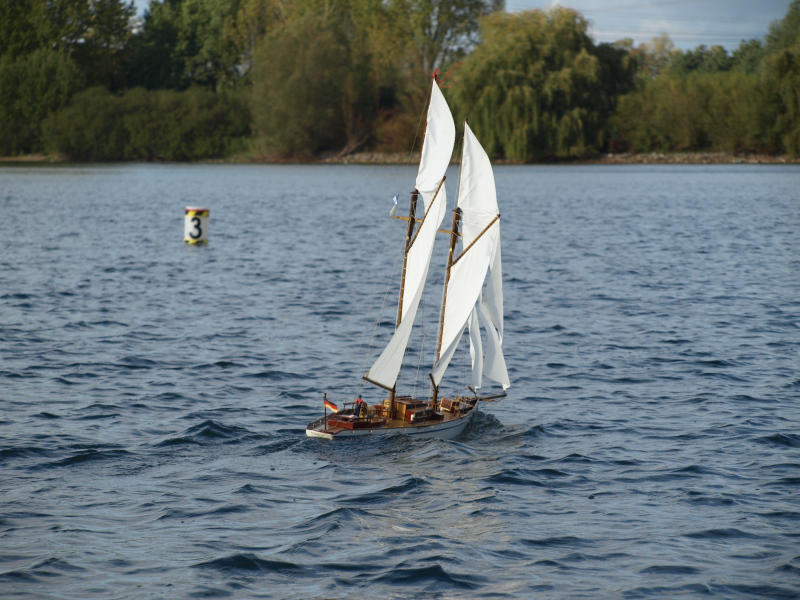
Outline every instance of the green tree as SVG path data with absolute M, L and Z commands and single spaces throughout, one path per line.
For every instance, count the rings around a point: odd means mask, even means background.
M 746 40 L 742 40 L 739 46 L 732 54 L 732 69 L 751 74 L 757 71 L 763 58 L 764 52 L 763 44 L 757 39 Z
M 346 42 L 335 21 L 342 15 L 331 2 L 326 2 L 322 10 L 314 10 L 310 3 L 304 7 L 297 5 L 283 27 L 268 34 L 257 55 L 254 67 L 253 100 L 252 108 L 255 130 L 261 149 L 271 154 L 297 156 L 308 156 L 344 144 L 344 121 L 341 112 L 341 101 L 349 60 Z
M 28 53 L 41 47 L 42 43 L 37 32 L 35 24 L 30 18 L 33 0 L 20 0 L 16 1 L 6 0 L 0 4 L 0 56 L 14 57 Z
M 184 61 L 176 51 L 178 40 L 178 27 L 177 10 L 173 7 L 173 3 L 153 1 L 145 13 L 142 29 L 131 39 L 128 60 L 126 67 L 127 74 L 126 79 L 128 87 L 143 87 L 150 90 L 159 88 L 182 89 L 188 85 L 184 73 Z
M 610 46 L 599 50 L 587 35 L 587 21 L 573 9 L 556 8 L 546 12 L 537 10 L 514 14 L 497 13 L 483 19 L 481 32 L 483 41 L 464 62 L 461 78 L 453 90 L 453 100 L 459 116 L 468 120 L 490 155 L 521 161 L 541 159 L 578 157 L 596 152 L 604 146 L 607 133 L 606 123 L 614 108 L 614 88 L 626 84 L 618 83 L 608 89 L 608 83 L 616 77 L 627 77 L 629 85 L 634 71 L 623 63 L 625 53 Z
M 760 77 L 755 74 L 734 70 L 711 73 L 696 71 L 687 74 L 665 73 L 621 98 L 613 122 L 618 145 L 622 148 L 638 152 L 711 150 L 729 152 L 748 152 L 768 150 L 771 146 L 765 131 L 769 131 L 771 118 L 766 95 Z
M 765 133 L 769 128 L 770 115 L 767 102 L 760 78 L 757 74 L 745 72 L 741 70 L 711 74 L 709 78 L 713 90 L 708 106 L 708 138 L 714 150 L 733 153 L 746 152 L 762 152 L 769 149 L 768 138 Z
M 800 0 L 793 0 L 789 7 L 785 16 L 771 25 L 765 46 L 765 54 L 762 64 L 762 86 L 767 92 L 766 107 L 772 117 L 769 129 L 770 143 L 778 152 L 787 152 L 794 156 L 800 156 Z
M 713 72 L 726 71 L 731 69 L 733 65 L 733 60 L 722 46 L 716 45 L 709 48 L 704 45 L 700 45 L 694 50 L 690 50 L 683 52 L 679 51 L 674 54 L 671 61 L 671 69 L 677 73 L 689 73 L 694 71 L 707 72 Z
M 13 2 L 7 0 L 0 9 L 0 54 L 18 56 L 38 49 L 55 50 L 75 61 L 87 82 L 116 87 L 123 85 L 123 61 L 127 43 L 131 34 L 131 19 L 135 13 L 132 1 L 110 0 L 21 0 Z
M 426 74 L 432 73 L 435 67 L 449 63 L 460 58 L 475 46 L 478 40 L 480 17 L 501 10 L 504 5 L 504 0 L 389 0 L 388 5 L 393 20 L 397 25 L 397 34 L 405 36 L 412 45 L 414 61 L 414 66 Z
M 774 119 L 771 129 L 773 143 L 779 147 L 779 151 L 784 151 L 793 156 L 800 156 L 800 39 L 792 46 L 786 47 L 767 56 L 764 61 L 763 85 L 770 93 L 769 103 Z
M 239 79 L 238 63 L 239 59 L 232 50 L 225 33 L 226 24 L 238 11 L 241 0 L 153 0 L 145 14 L 143 29 L 132 44 L 133 57 L 129 67 L 130 81 L 135 85 L 141 85 L 150 89 L 157 88 L 185 89 L 194 84 L 213 89 L 220 85 L 229 86 Z
M 83 86 L 82 76 L 76 64 L 69 56 L 55 50 L 39 49 L 13 58 L 10 54 L 0 57 L 0 154 L 6 155 L 41 151 L 43 147 L 41 141 L 41 122 L 49 112 L 56 110 L 67 104 L 74 93 Z
M 247 78 L 253 65 L 254 58 L 258 47 L 264 37 L 271 28 L 282 25 L 285 21 L 284 6 L 284 0 L 241 0 L 237 11 L 228 17 L 224 26 L 224 47 L 239 75 L 243 78 Z
M 391 40 L 397 77 L 396 84 L 389 97 L 391 109 L 382 113 L 381 132 L 392 140 L 387 149 L 398 151 L 410 149 L 417 132 L 418 116 L 424 112 L 429 92 L 430 77 L 436 68 L 443 74 L 473 50 L 480 41 L 480 17 L 503 10 L 504 0 L 386 0 L 391 26 L 385 33 L 384 40 Z
M 640 81 L 645 81 L 654 79 L 667 70 L 671 66 L 673 58 L 680 52 L 675 46 L 667 34 L 663 34 L 652 39 L 650 43 L 643 43 L 633 49 L 632 41 L 628 41 L 631 51 L 631 58 L 637 63 L 637 76 Z
M 276 155 L 309 156 L 322 152 L 349 152 L 368 142 L 374 132 L 385 72 L 380 68 L 385 56 L 380 51 L 376 32 L 386 25 L 386 15 L 381 0 L 298 0 L 285 7 L 283 24 L 270 30 L 266 35 L 256 55 L 253 72 L 252 109 L 258 144 L 262 151 Z
M 777 52 L 781 50 L 793 47 L 800 37 L 800 0 L 793 0 L 790 5 L 785 16 L 781 19 L 776 21 L 771 24 L 770 29 L 766 37 L 765 51 L 767 54 Z
M 680 151 L 705 148 L 707 144 L 704 127 L 704 111 L 699 108 L 708 101 L 708 89 L 698 84 L 698 78 L 672 73 L 666 73 L 643 84 L 635 91 L 620 98 L 617 111 L 612 124 L 620 147 L 637 152 L 662 151 Z

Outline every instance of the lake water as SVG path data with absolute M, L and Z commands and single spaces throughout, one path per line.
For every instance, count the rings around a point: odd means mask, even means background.
M 361 392 L 374 403 L 380 392 L 359 380 L 391 331 L 405 224 L 387 216 L 396 192 L 406 204 L 414 167 L 173 165 L 5 166 L 0 175 L 0 598 L 73 599 L 154 598 L 798 598 L 800 582 L 800 166 L 500 166 L 495 171 L 502 222 L 506 324 L 504 345 L 512 384 L 506 399 L 484 404 L 472 425 L 455 441 L 392 439 L 334 443 L 305 438 L 305 424 L 323 413 L 322 394 L 341 403 Z M 401 390 L 426 394 L 446 243 L 441 240 Z M 189 205 L 210 207 L 209 244 L 200 248 L 183 244 L 183 208 Z M 451 389 L 460 389 L 466 359 L 450 368 Z M 448 173 L 452 196 L 458 171 Z

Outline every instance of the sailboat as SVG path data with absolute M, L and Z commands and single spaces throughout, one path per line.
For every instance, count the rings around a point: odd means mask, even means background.
M 397 394 L 397 383 L 427 277 L 436 236 L 447 212 L 445 175 L 454 147 L 455 127 L 449 107 L 434 77 L 428 109 L 426 131 L 414 190 L 411 194 L 408 217 L 395 217 L 407 220 L 403 264 L 395 332 L 363 378 L 387 393 L 379 404 L 364 403 L 359 396 L 356 402 L 340 406 L 324 397 L 324 415 L 306 426 L 307 436 L 329 439 L 347 439 L 355 436 L 401 434 L 451 439 L 460 434 L 472 419 L 481 400 L 492 400 L 502 396 L 510 385 L 502 349 L 503 329 L 503 303 L 499 216 L 493 172 L 488 156 L 465 122 L 457 202 L 453 215 L 446 268 L 436 352 L 429 375 L 432 393 L 428 399 Z M 468 395 L 444 397 L 439 394 L 439 386 L 466 330 L 468 334 L 472 368 Z M 478 390 L 486 377 L 501 385 L 503 392 L 479 397 Z M 420 195 L 424 205 L 424 215 L 420 220 L 416 215 Z M 480 332 L 481 325 L 485 333 L 485 345 Z

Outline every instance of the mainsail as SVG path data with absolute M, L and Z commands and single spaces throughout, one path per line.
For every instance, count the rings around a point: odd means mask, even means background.
M 440 351 L 431 373 L 434 385 L 438 386 L 468 323 L 470 324 L 470 348 L 473 361 L 472 384 L 478 388 L 484 375 L 498 382 L 506 389 L 509 382 L 502 350 L 503 317 L 499 218 L 493 172 L 488 157 L 466 122 L 461 166 L 458 203 L 461 214 L 462 236 L 462 253 L 453 260 L 446 286 L 441 328 Z M 478 329 L 480 321 L 488 334 L 485 355 Z M 489 277 L 485 293 L 481 293 L 488 271 Z
M 416 189 L 423 196 L 425 215 L 407 252 L 399 322 L 391 340 L 365 376 L 367 380 L 388 389 L 394 388 L 400 370 L 426 280 L 436 233 L 446 213 L 446 193 L 443 178 L 452 154 L 455 138 L 455 126 L 447 103 L 434 79 L 428 109 L 426 130 L 420 163 L 416 180 Z

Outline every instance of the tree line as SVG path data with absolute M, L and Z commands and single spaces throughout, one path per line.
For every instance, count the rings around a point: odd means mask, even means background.
M 75 160 L 190 160 L 248 154 L 273 159 L 308 159 L 357 151 L 408 152 L 419 138 L 430 79 L 435 71 L 458 122 L 467 119 L 491 156 L 516 161 L 558 160 L 588 157 L 598 153 L 705 150 L 800 155 L 800 0 L 793 0 L 784 18 L 772 24 L 764 40 L 744 40 L 732 54 L 718 45 L 681 51 L 665 35 L 636 47 L 631 40 L 597 44 L 588 36 L 588 22 L 579 12 L 564 7 L 507 14 L 501 0 L 153 0 L 141 19 L 131 3 L 122 0 L 17 0 L 0 6 L 0 155 L 54 152 Z

